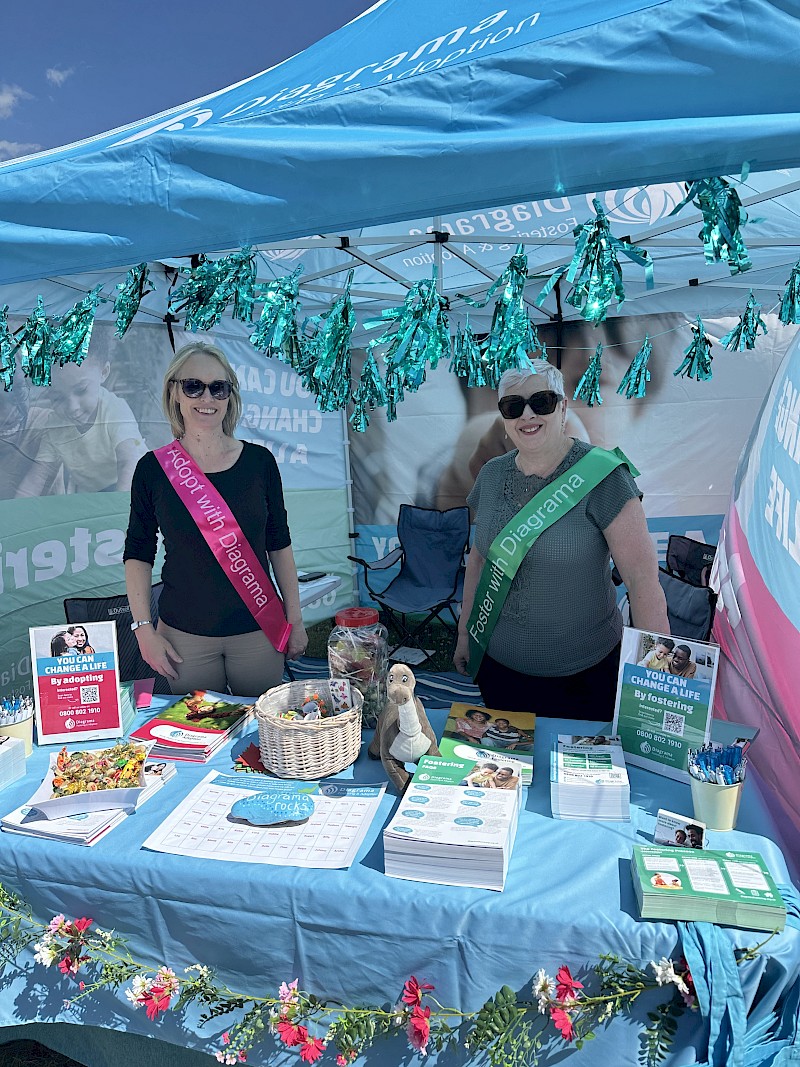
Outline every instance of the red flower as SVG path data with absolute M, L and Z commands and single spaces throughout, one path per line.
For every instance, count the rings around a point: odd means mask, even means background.
M 325 1049 L 325 1044 L 321 1039 L 315 1038 L 308 1038 L 302 1045 L 300 1049 L 300 1057 L 302 1061 L 312 1064 L 316 1062 L 322 1055 Z
M 571 1017 L 568 1012 L 558 1007 L 551 1007 L 550 1012 L 551 1018 L 555 1026 L 559 1031 L 565 1041 L 570 1041 L 574 1038 L 575 1033 Z
M 171 999 L 171 994 L 165 991 L 163 987 L 153 985 L 148 993 L 143 994 L 141 1001 L 145 1005 L 147 1017 L 152 1020 L 155 1020 L 161 1012 L 165 1012 L 169 1008 Z
M 67 953 L 58 964 L 58 969 L 65 975 L 72 973 L 77 973 L 79 966 L 79 960 L 73 960 Z
M 240 1062 L 246 1062 L 247 1059 L 246 1052 L 240 1050 L 237 1054 Z
M 74 926 L 79 933 L 83 933 L 92 924 L 93 920 L 85 918 L 81 918 L 74 921 Z
M 569 999 L 574 999 L 576 991 L 584 988 L 582 983 L 573 978 L 569 969 L 566 965 L 562 965 L 559 969 L 556 976 L 556 991 L 557 999 L 561 1001 Z
M 425 983 L 420 984 L 415 976 L 411 976 L 404 984 L 402 996 L 402 1002 L 410 1006 L 420 1005 L 425 992 L 434 989 L 433 985 Z
M 283 1043 L 289 1047 L 303 1044 L 308 1039 L 308 1033 L 306 1028 L 301 1025 L 297 1026 L 287 1021 L 279 1021 L 276 1028 L 280 1039 Z
M 421 1052 L 425 1051 L 430 1035 L 430 1008 L 422 1008 L 418 1005 L 413 1008 L 407 1027 L 407 1035 L 410 1043 L 414 1049 Z

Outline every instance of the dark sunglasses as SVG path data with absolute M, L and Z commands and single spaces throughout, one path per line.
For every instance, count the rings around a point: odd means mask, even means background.
M 554 391 L 549 390 L 535 392 L 526 398 L 519 395 L 507 395 L 499 401 L 498 406 L 502 417 L 507 420 L 516 419 L 522 415 L 526 406 L 530 407 L 533 413 L 537 415 L 547 415 L 552 414 L 563 397 Z
M 212 399 L 223 400 L 230 397 L 232 389 L 232 383 L 227 380 L 215 380 L 209 383 L 195 378 L 187 378 L 183 379 L 172 379 L 173 382 L 180 385 L 184 395 L 193 399 L 202 397 L 207 387 Z

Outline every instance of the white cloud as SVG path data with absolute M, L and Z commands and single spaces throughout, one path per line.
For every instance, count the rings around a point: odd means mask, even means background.
M 0 140 L 0 161 L 13 159 L 40 151 L 42 148 L 41 144 L 15 142 L 4 140 Z
M 3 82 L 0 86 L 0 119 L 9 118 L 12 114 L 20 101 L 32 98 L 30 94 L 17 85 L 10 85 Z
M 57 68 L 50 68 L 46 70 L 46 77 L 49 83 L 60 89 L 64 83 L 74 72 L 74 68 L 63 69 Z

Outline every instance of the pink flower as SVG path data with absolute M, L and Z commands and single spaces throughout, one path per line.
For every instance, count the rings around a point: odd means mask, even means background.
M 569 969 L 565 964 L 559 968 L 556 977 L 556 991 L 557 999 L 562 1001 L 570 999 L 575 999 L 576 991 L 584 988 L 582 983 L 573 978 Z
M 417 1005 L 413 1007 L 407 1027 L 407 1035 L 410 1043 L 415 1050 L 424 1053 L 430 1036 L 430 1007 L 422 1008 Z
M 569 1013 L 558 1007 L 551 1007 L 550 1012 L 551 1018 L 555 1026 L 559 1031 L 565 1041 L 569 1041 L 573 1040 L 575 1033 L 573 1023 Z
M 277 1023 L 276 1029 L 279 1037 L 282 1042 L 289 1047 L 302 1044 L 308 1039 L 308 1031 L 303 1025 L 295 1025 L 287 1021 L 282 1020 Z
M 283 1003 L 293 1003 L 297 998 L 298 978 L 289 983 L 282 982 L 279 988 L 278 994 L 279 1000 Z
M 247 1058 L 246 1052 L 245 1052 L 241 1050 L 237 1053 L 239 1062 L 246 1062 Z
M 65 922 L 65 916 L 62 914 L 58 914 L 52 918 L 47 928 L 50 933 L 58 933 Z
M 420 1005 L 425 992 L 435 989 L 433 985 L 425 983 L 420 984 L 415 976 L 411 976 L 404 984 L 402 996 L 402 1002 L 410 1006 Z
M 80 991 L 84 991 L 85 987 L 85 984 L 82 980 L 79 984 L 79 987 Z
M 321 1039 L 308 1037 L 301 1046 L 300 1051 L 300 1057 L 302 1061 L 312 1064 L 316 1062 L 322 1055 L 325 1049 L 325 1044 Z
M 343 1054 L 338 1054 L 336 1060 L 337 1067 L 348 1067 L 348 1061 Z
M 64 975 L 77 973 L 80 966 L 80 959 L 73 959 L 67 953 L 58 964 L 58 968 Z
M 224 1045 L 228 1045 L 230 1042 L 230 1037 L 229 1032 L 225 1031 L 222 1035 L 222 1041 Z

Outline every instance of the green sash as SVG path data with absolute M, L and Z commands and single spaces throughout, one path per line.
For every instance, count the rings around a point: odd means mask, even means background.
M 635 478 L 640 473 L 619 448 L 609 451 L 595 447 L 532 498 L 497 535 L 490 546 L 478 583 L 467 627 L 470 640 L 469 673 L 475 677 L 513 580 L 523 559 L 540 534 L 559 520 L 615 469 L 624 463 Z

